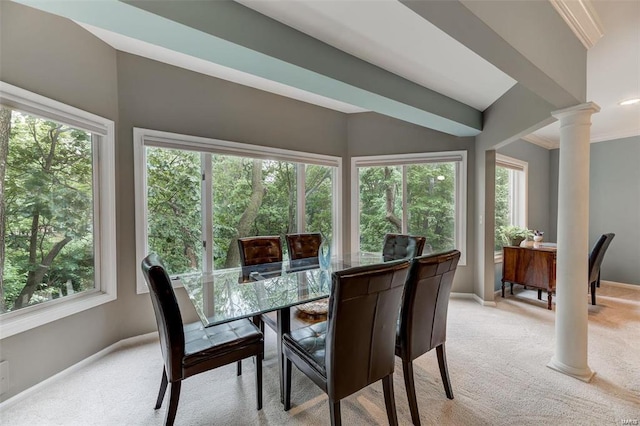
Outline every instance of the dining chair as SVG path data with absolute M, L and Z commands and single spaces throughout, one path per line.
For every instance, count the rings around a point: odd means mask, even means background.
M 172 425 L 176 415 L 182 380 L 200 373 L 238 361 L 238 375 L 241 374 L 241 360 L 255 355 L 257 410 L 262 409 L 262 355 L 264 351 L 264 342 L 263 335 L 251 321 L 245 319 L 204 328 L 200 322 L 183 325 L 181 313 L 170 279 L 162 262 L 157 254 L 153 253 L 144 258 L 142 265 L 143 274 L 150 290 L 151 299 L 156 318 L 164 364 L 160 389 L 155 408 L 160 409 L 168 384 L 170 388 L 169 405 L 166 414 L 165 425 Z
M 397 419 L 393 388 L 395 329 L 406 278 L 410 263 L 406 260 L 385 263 L 352 268 L 332 273 L 332 288 L 327 321 L 298 329 L 284 334 L 282 340 L 283 352 L 285 359 L 284 410 L 289 410 L 291 406 L 291 377 L 292 363 L 328 395 L 332 425 L 341 425 L 340 400 L 378 380 L 382 380 L 388 419 L 391 425 L 397 425 Z
M 436 347 L 438 363 L 446 395 L 450 399 L 454 398 L 447 365 L 445 348 L 448 304 L 454 276 L 461 253 L 457 249 L 444 253 L 427 255 L 414 258 L 409 271 L 403 297 L 396 340 L 395 353 L 402 360 L 404 380 L 413 424 L 420 425 L 420 421 L 416 396 L 412 361 Z
M 319 233 L 297 233 L 295 234 L 286 234 L 285 236 L 290 260 L 297 260 L 314 258 L 318 258 L 319 249 L 322 242 L 322 235 Z
M 279 236 L 255 236 L 251 237 L 238 238 L 238 244 L 239 248 L 242 273 L 241 280 L 244 282 L 252 282 L 251 273 L 257 273 L 261 275 L 270 277 L 281 273 L 283 256 L 281 240 Z M 275 313 L 269 313 L 254 316 L 254 323 L 259 326 L 263 333 L 265 322 L 272 330 L 277 331 L 277 321 Z
M 603 234 L 595 244 L 591 251 L 589 258 L 589 281 L 591 296 L 591 301 L 592 305 L 596 305 L 596 286 L 599 287 L 600 279 L 600 270 L 603 259 L 609 246 L 615 235 L 614 233 L 610 233 L 606 234 Z
M 384 238 L 382 253 L 384 261 L 396 260 L 400 259 L 409 258 L 422 255 L 426 240 L 426 238 L 421 236 L 415 236 L 400 234 L 387 233 Z

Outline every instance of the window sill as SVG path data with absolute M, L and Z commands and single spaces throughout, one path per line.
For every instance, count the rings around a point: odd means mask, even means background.
M 116 295 L 96 291 L 89 294 L 83 295 L 73 300 L 62 300 L 58 303 L 36 305 L 13 312 L 7 313 L 0 317 L 0 340 L 32 329 L 112 301 L 116 299 Z

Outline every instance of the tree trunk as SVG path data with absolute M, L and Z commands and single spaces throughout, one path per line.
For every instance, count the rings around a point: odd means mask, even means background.
M 39 241 L 43 238 L 39 235 L 40 221 L 40 206 L 36 203 L 33 208 L 32 219 L 29 242 L 29 264 L 30 266 L 26 284 L 21 291 L 14 303 L 14 309 L 18 309 L 28 304 L 33 294 L 49 269 L 53 261 L 62 249 L 72 238 L 67 236 L 62 240 L 55 244 L 42 261 L 38 261 L 38 252 L 42 249 L 39 245 Z M 45 162 L 42 166 L 44 173 L 50 174 L 59 137 L 62 131 L 62 124 L 57 127 L 49 130 L 49 149 L 46 153 L 42 149 L 42 155 Z M 35 143 L 40 147 L 40 143 L 37 138 L 35 127 L 32 131 Z
M 227 257 L 225 263 L 225 268 L 235 267 L 239 265 L 240 261 L 237 238 L 248 236 L 251 226 L 257 217 L 260 208 L 265 194 L 265 188 L 262 179 L 262 160 L 254 159 L 252 171 L 252 191 L 246 208 L 239 221 L 237 228 L 237 237 L 231 240 L 227 252 Z
M 397 234 L 402 232 L 402 220 L 395 215 L 394 211 L 395 199 L 395 195 L 394 186 L 391 180 L 391 176 L 392 170 L 390 167 L 385 167 L 384 171 L 386 186 L 385 192 L 386 198 L 386 219 L 395 226 Z
M 64 239 L 55 244 L 39 265 L 28 273 L 27 282 L 20 293 L 14 304 L 14 310 L 27 305 L 38 286 L 42 281 L 46 273 L 49 269 L 55 258 L 66 244 L 67 244 L 73 239 L 67 235 Z
M 5 254 L 5 238 L 6 222 L 5 213 L 4 190 L 4 184 L 6 172 L 6 166 L 8 155 L 8 146 L 11 128 L 11 110 L 0 106 L 0 313 L 6 312 L 6 307 L 4 297 L 4 276 Z

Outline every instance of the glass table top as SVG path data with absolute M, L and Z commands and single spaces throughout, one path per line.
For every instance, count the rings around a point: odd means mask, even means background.
M 365 253 L 357 253 L 332 258 L 329 264 L 321 268 L 316 259 L 306 259 L 266 264 L 248 268 L 233 268 L 215 271 L 208 274 L 203 273 L 178 276 L 205 327 L 301 304 L 328 297 L 331 290 L 331 273 L 353 267 L 381 263 L 383 259 L 381 254 Z

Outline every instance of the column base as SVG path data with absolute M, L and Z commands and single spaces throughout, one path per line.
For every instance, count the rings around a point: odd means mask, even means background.
M 595 374 L 588 366 L 584 369 L 579 369 L 572 367 L 568 366 L 557 360 L 554 356 L 547 365 L 547 367 L 564 374 L 575 378 L 584 382 L 589 383 Z

